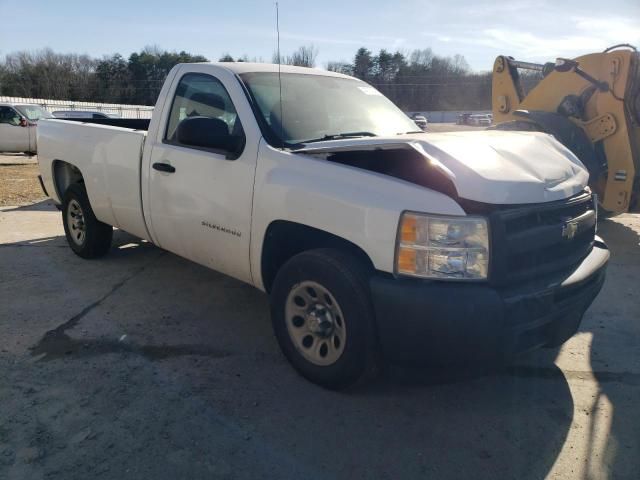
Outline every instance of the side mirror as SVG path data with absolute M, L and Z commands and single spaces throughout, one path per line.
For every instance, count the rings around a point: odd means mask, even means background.
M 186 118 L 177 125 L 176 138 L 177 142 L 183 145 L 224 151 L 228 152 L 227 159 L 236 159 L 244 143 L 244 138 L 239 136 L 234 136 L 229 133 L 229 128 L 225 121 L 219 119 L 200 116 Z
M 570 59 L 561 58 L 557 58 L 555 65 L 554 70 L 558 72 L 567 72 L 572 70 L 578 67 L 578 62 Z
M 29 124 L 27 120 L 25 118 L 21 117 L 19 121 L 19 126 L 23 127 L 27 127 Z

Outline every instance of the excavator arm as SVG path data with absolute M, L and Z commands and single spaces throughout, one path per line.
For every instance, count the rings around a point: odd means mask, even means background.
M 598 195 L 603 209 L 615 214 L 638 209 L 640 196 L 640 56 L 634 48 L 625 50 L 608 49 L 604 52 L 590 54 L 573 59 L 560 59 L 555 63 L 542 64 L 518 61 L 506 56 L 498 56 L 494 64 L 492 86 L 492 107 L 496 128 L 508 130 L 534 130 L 543 131 L 553 135 L 579 157 L 590 171 L 590 185 Z M 540 72 L 542 79 L 527 92 L 524 87 L 520 70 Z

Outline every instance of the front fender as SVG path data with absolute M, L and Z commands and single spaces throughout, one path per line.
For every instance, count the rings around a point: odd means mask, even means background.
M 385 272 L 393 272 L 396 236 L 400 214 L 405 210 L 419 211 L 447 215 L 465 215 L 464 210 L 451 198 L 443 194 L 402 180 L 344 165 L 337 164 L 309 156 L 274 149 L 262 141 L 256 176 L 253 206 L 251 252 L 252 273 L 256 286 L 263 286 L 260 270 L 261 252 L 267 227 L 275 220 L 284 220 L 297 223 L 318 229 L 344 239 L 356 245 L 368 255 L 376 269 Z

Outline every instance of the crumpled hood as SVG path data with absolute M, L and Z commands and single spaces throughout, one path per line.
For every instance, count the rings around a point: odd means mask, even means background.
M 311 145 L 298 152 L 315 154 L 335 152 L 360 151 L 383 149 L 413 149 L 421 153 L 432 167 L 438 168 L 451 179 L 460 197 L 489 204 L 509 204 L 540 203 L 564 199 L 582 191 L 588 183 L 588 171 L 574 154 L 548 134 L 533 132 L 511 132 L 486 130 L 472 132 L 422 133 L 399 136 L 336 140 Z

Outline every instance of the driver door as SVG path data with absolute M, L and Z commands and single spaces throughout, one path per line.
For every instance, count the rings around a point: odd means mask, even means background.
M 229 135 L 244 136 L 243 128 L 232 99 L 222 82 L 208 73 L 190 72 L 178 77 L 166 119 L 162 140 L 154 142 L 149 163 L 149 207 L 152 233 L 155 242 L 163 248 L 189 259 L 247 282 L 251 282 L 249 248 L 253 184 L 256 163 L 257 145 L 244 143 L 243 151 L 232 154 L 226 150 L 186 144 L 177 133 L 181 122 L 195 118 L 205 119 L 205 123 L 225 124 Z
M 8 106 L 0 106 L 0 151 L 9 152 L 20 152 L 29 151 L 29 127 L 22 127 L 20 124 L 21 117 L 16 110 Z

